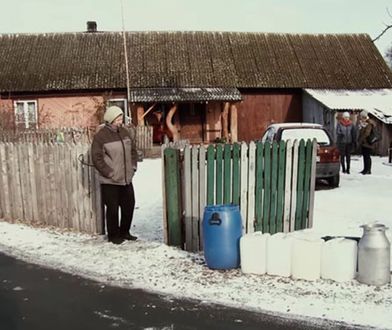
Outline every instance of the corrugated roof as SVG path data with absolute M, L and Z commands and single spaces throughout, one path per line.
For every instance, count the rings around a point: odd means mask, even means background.
M 242 99 L 240 92 L 235 88 L 139 88 L 139 89 L 130 89 L 130 100 L 133 102 L 185 102 L 220 101 L 241 101 Z
M 388 124 L 392 124 L 392 89 L 358 90 L 333 90 L 305 89 L 306 92 L 325 106 L 332 110 L 366 110 L 382 121 Z
M 130 84 L 131 88 L 211 88 L 215 87 L 258 88 L 323 88 L 333 89 L 392 88 L 392 73 L 368 35 L 364 34 L 321 34 L 317 35 L 225 32 L 126 32 Z M 7 35 L 0 35 L 0 92 L 47 91 L 93 89 L 123 89 L 126 85 L 123 40 L 122 33 L 118 32 L 90 33 L 15 34 Z

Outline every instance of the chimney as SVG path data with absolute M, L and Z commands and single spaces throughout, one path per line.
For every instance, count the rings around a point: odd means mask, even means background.
M 87 32 L 92 33 L 97 32 L 97 23 L 94 21 L 87 21 Z

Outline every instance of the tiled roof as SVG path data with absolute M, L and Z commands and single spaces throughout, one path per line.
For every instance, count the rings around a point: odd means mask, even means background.
M 235 88 L 139 88 L 130 90 L 130 101 L 135 102 L 173 102 L 186 101 L 190 102 L 209 101 L 238 101 L 242 100 L 240 92 Z
M 289 34 L 225 32 L 126 32 L 130 84 L 131 88 L 220 88 L 225 87 L 248 88 L 327 88 L 331 89 L 392 88 L 392 73 L 368 35 L 364 34 L 329 34 L 311 35 Z M 113 32 L 81 33 L 25 34 L 0 35 L 0 92 L 47 91 L 93 89 L 122 89 L 126 87 L 124 52 L 122 32 Z

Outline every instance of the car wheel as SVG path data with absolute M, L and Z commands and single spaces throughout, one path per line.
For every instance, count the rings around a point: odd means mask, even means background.
M 340 180 L 340 176 L 339 174 L 335 174 L 337 175 L 328 178 L 328 182 L 331 187 L 338 187 L 339 185 Z

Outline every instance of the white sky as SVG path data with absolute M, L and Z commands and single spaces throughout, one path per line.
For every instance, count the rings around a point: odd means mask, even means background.
M 392 24 L 392 19 L 387 12 L 387 7 L 392 13 L 392 4 L 390 0 L 358 1 L 354 0 L 195 0 L 123 0 L 125 29 L 129 31 L 170 30 L 244 31 L 253 32 L 322 33 L 368 33 L 373 39 L 385 28 L 385 24 Z M 0 34 L 5 33 L 66 32 L 86 31 L 86 21 L 93 20 L 98 22 L 98 30 L 117 31 L 122 30 L 121 0 L 0 0 Z M 392 28 L 376 44 L 380 51 L 384 55 L 386 48 L 392 44 Z

